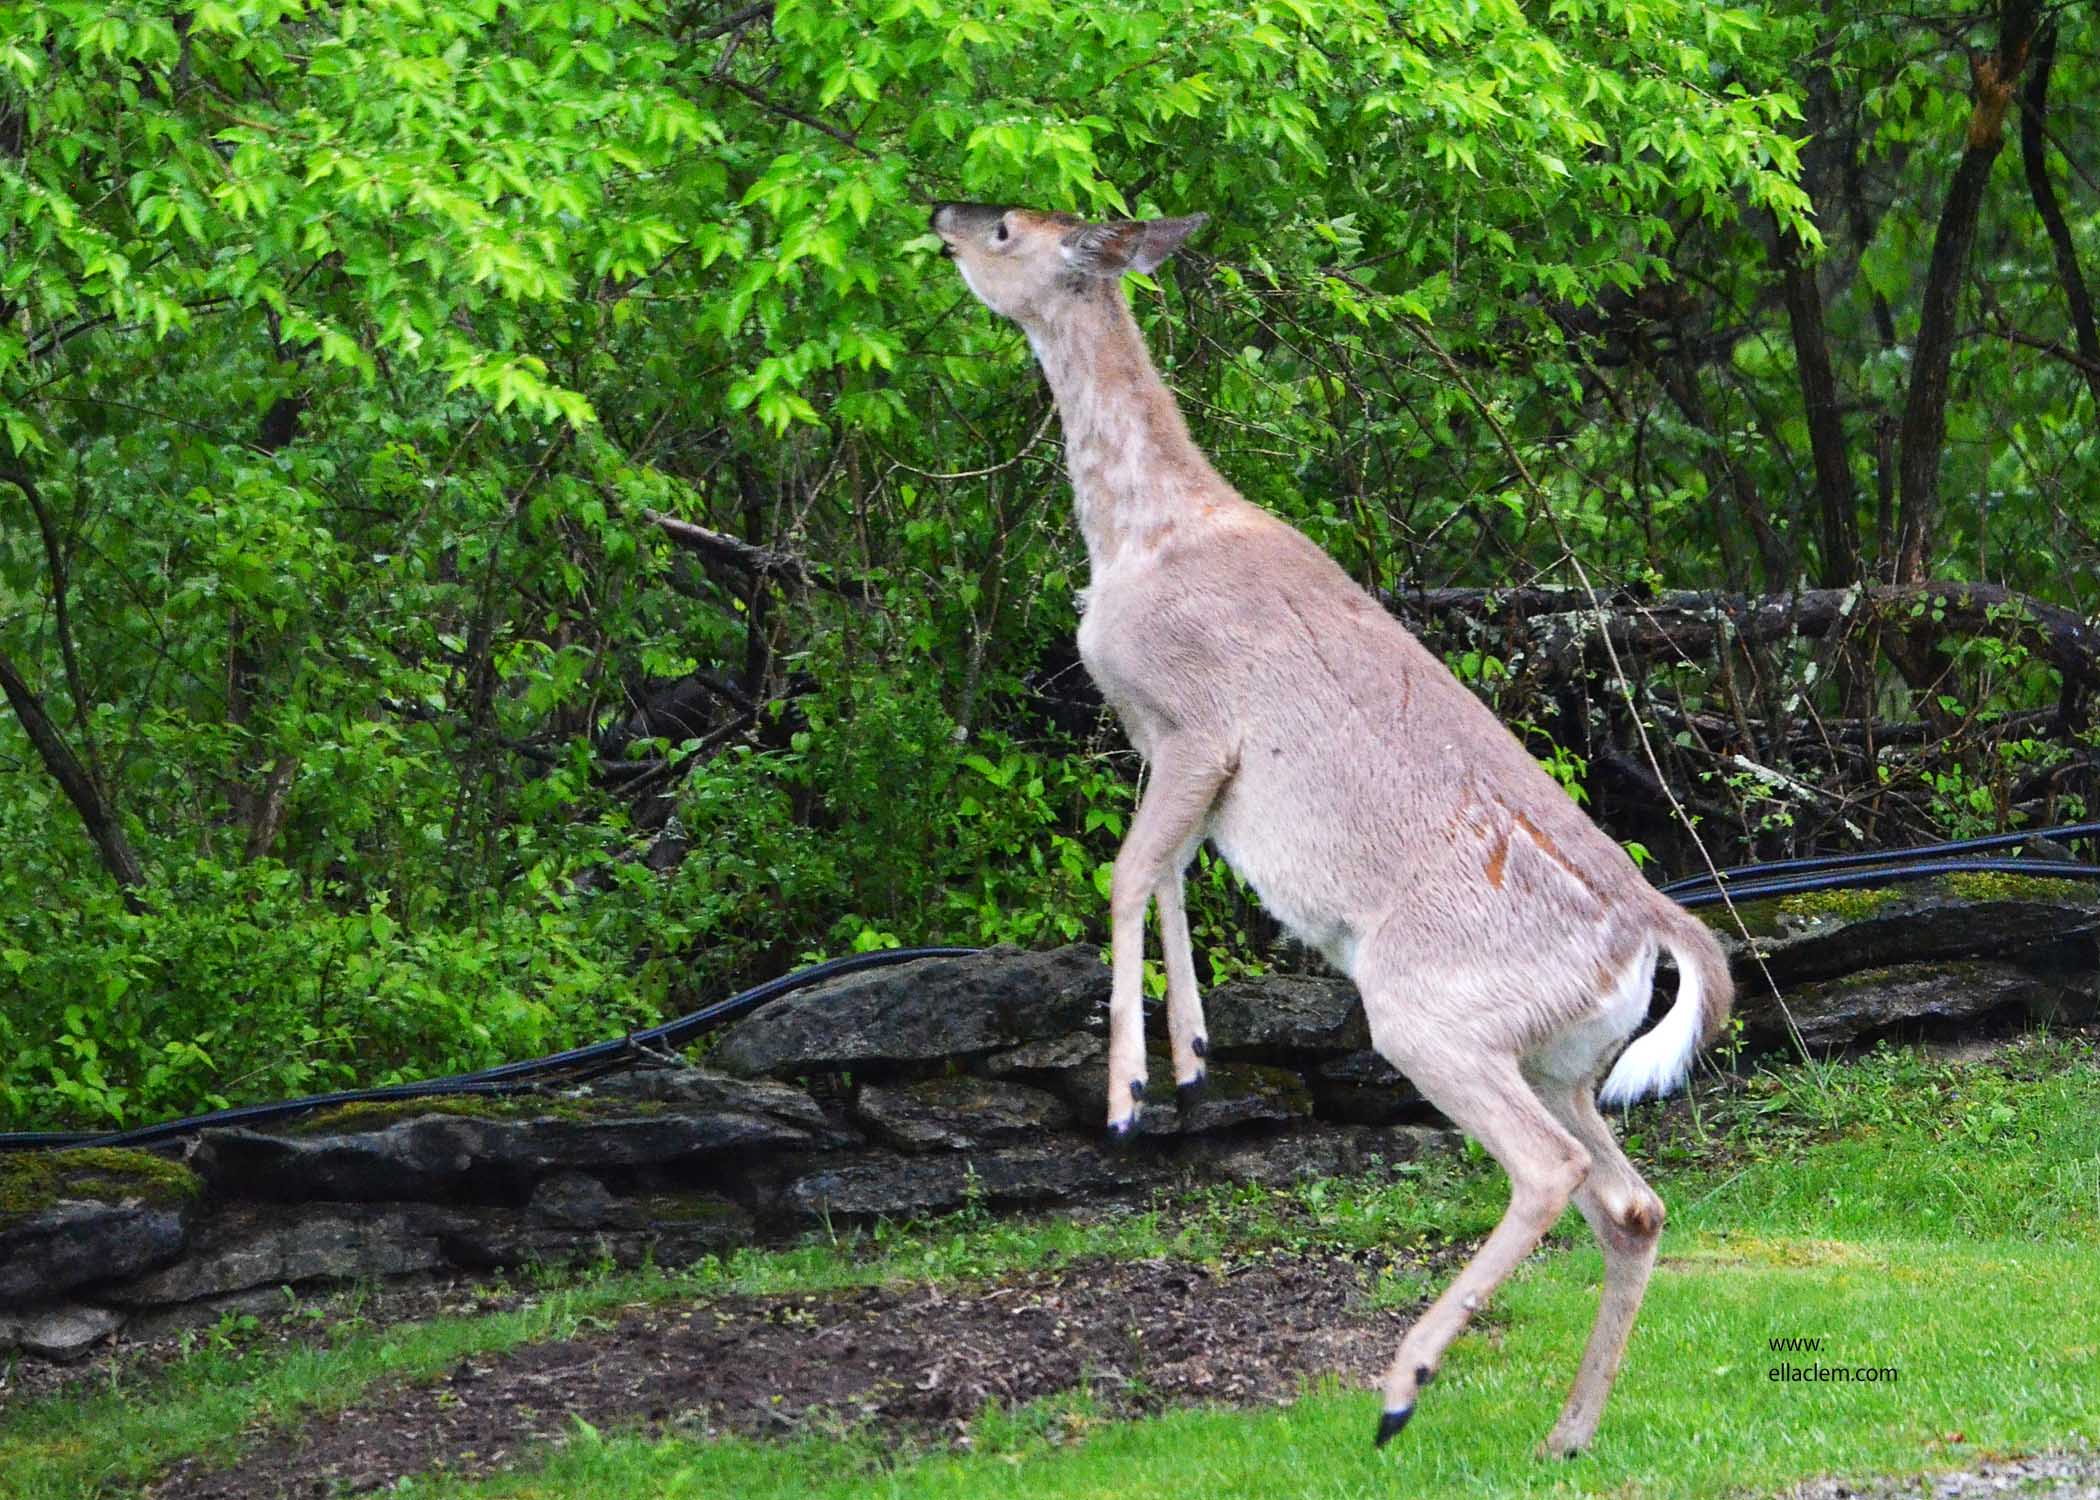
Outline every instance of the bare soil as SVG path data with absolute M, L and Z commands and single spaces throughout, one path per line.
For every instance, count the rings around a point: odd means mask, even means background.
M 79 1361 L 62 1364 L 25 1357 L 0 1358 L 0 1410 L 121 1387 L 150 1388 L 157 1375 L 193 1355 L 196 1350 L 218 1345 L 242 1357 L 260 1357 L 294 1347 L 325 1347 L 355 1332 L 445 1316 L 472 1316 L 507 1311 L 531 1301 L 534 1294 L 500 1281 L 413 1276 L 373 1284 L 306 1288 L 294 1297 L 279 1289 L 259 1290 L 192 1306 L 183 1319 L 141 1332 L 136 1322 Z
M 1782 1500 L 1988 1500 L 2084 1500 L 2100 1500 L 2100 1453 L 2086 1450 L 1988 1462 L 1976 1468 L 1907 1479 L 1865 1478 L 1816 1480 L 1790 1491 Z
M 562 1439 L 580 1418 L 595 1427 L 704 1436 L 863 1432 L 887 1447 L 970 1443 L 970 1423 L 993 1403 L 1009 1406 L 1085 1389 L 1104 1415 L 1126 1417 L 1184 1404 L 1252 1405 L 1290 1401 L 1310 1379 L 1332 1375 L 1351 1385 L 1369 1385 L 1392 1354 L 1413 1310 L 1375 1307 L 1369 1294 L 1385 1260 L 1322 1255 L 1266 1257 L 1221 1270 L 1181 1261 L 1088 1261 L 973 1287 L 883 1287 L 774 1298 L 727 1297 L 630 1309 L 602 1330 L 467 1361 L 435 1383 L 378 1389 L 345 1410 L 258 1433 L 230 1468 L 178 1463 L 149 1489 L 154 1500 L 301 1500 L 371 1491 L 418 1472 L 482 1475 L 515 1462 L 522 1448 Z

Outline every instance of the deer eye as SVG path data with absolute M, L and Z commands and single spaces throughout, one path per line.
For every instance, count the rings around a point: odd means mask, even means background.
M 1008 228 L 1004 222 L 1001 222 L 995 230 L 995 240 L 1002 242 L 1008 240 L 1010 236 Z

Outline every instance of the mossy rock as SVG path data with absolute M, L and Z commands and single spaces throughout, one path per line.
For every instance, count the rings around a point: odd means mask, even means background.
M 223 1196 L 274 1200 L 518 1202 L 548 1172 L 653 1168 L 705 1157 L 719 1163 L 773 1150 L 833 1147 L 857 1143 L 858 1136 L 833 1127 L 809 1096 L 778 1084 L 701 1075 L 692 1069 L 677 1100 L 641 1099 L 624 1090 L 557 1096 L 448 1098 L 361 1103 L 271 1128 L 235 1127 L 205 1129 L 192 1159 L 198 1172 Z
M 572 1095 L 529 1094 L 504 1096 L 458 1095 L 355 1102 L 313 1112 L 284 1126 L 285 1134 L 307 1136 L 379 1130 L 407 1120 L 436 1115 L 500 1122 L 548 1119 L 581 1122 L 661 1113 L 665 1107 L 661 1102 L 628 1098 L 601 1098 Z
M 1718 903 L 1699 909 L 1698 916 L 1723 937 L 1740 938 L 1743 928 L 1754 938 L 1772 938 L 1821 925 L 1861 921 L 1902 903 L 1904 892 L 1892 886 L 1799 892 L 1778 898 L 1738 897 L 1733 914 L 1726 903 Z
M 1951 873 L 1925 881 L 1857 889 L 1802 892 L 1775 899 L 1738 899 L 1737 908 L 1758 952 L 1780 985 L 1905 963 L 2010 956 L 2049 973 L 2091 967 L 2096 936 L 2100 934 L 2100 891 L 2089 883 L 2038 876 Z M 1740 979 L 1764 983 L 1743 952 L 1742 933 L 1725 905 L 1698 912 L 1729 949 Z
M 26 1219 L 63 1201 L 132 1202 L 161 1207 L 189 1204 L 203 1192 L 200 1180 L 183 1165 L 143 1151 L 111 1148 L 79 1148 L 66 1150 L 0 1156 L 0 1225 Z
M 202 1189 L 198 1178 L 183 1166 L 140 1151 L 89 1148 L 0 1158 L 0 1305 L 48 1302 L 85 1283 L 117 1281 L 174 1260 L 187 1242 L 193 1209 Z
M 1189 1134 L 1231 1129 L 1242 1125 L 1286 1123 L 1312 1115 L 1312 1097 L 1301 1074 L 1281 1068 L 1229 1063 L 1210 1067 L 1205 1085 L 1181 1106 L 1179 1121 L 1181 1132 Z
M 1774 906 L 1781 921 L 1812 922 L 1826 918 L 1846 921 L 1862 920 L 1899 903 L 1903 893 L 1891 887 L 1868 887 L 1801 892 L 1780 898 Z
M 898 1087 L 870 1084 L 859 1089 L 853 1104 L 854 1119 L 880 1139 L 905 1151 L 964 1150 L 994 1143 L 1036 1138 L 1071 1123 L 1072 1110 L 1054 1094 L 1006 1080 L 953 1075 Z
M 1997 872 L 1959 872 L 1946 876 L 1939 884 L 1950 894 L 1970 901 L 1987 902 L 2013 901 L 2024 902 L 2077 902 L 2082 895 L 2089 900 L 2100 891 L 2100 883 L 2078 878 L 2017 875 Z

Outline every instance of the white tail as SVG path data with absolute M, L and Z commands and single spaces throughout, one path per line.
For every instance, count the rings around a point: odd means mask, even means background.
M 1678 947 L 1666 941 L 1678 965 L 1679 977 L 1676 1000 L 1655 1027 L 1636 1039 L 1619 1058 L 1604 1082 L 1599 1098 L 1608 1107 L 1624 1107 L 1645 1098 L 1674 1092 L 1688 1076 L 1693 1058 L 1705 1035 L 1705 999 L 1700 965 Z
M 1732 989 L 1716 939 L 1653 889 L 1479 700 L 1307 537 L 1237 494 L 1196 447 L 1150 359 L 1120 287 L 1124 271 L 1153 271 L 1203 222 L 1201 217 L 1089 225 L 1069 215 L 942 203 L 932 223 L 973 294 L 1026 331 L 1057 401 L 1090 573 L 1078 643 L 1085 664 L 1148 764 L 1147 783 L 1115 862 L 1110 910 L 1108 1130 L 1129 1135 L 1146 1092 L 1141 1000 L 1144 913 L 1157 900 L 1173 1073 L 1184 1092 L 1203 1083 L 1206 1040 L 1182 896 L 1182 870 L 1207 836 L 1280 920 L 1357 983 L 1374 1045 L 1429 1101 L 1483 1144 L 1511 1176 L 1510 1209 L 1477 1254 L 1408 1332 L 1385 1379 L 1380 1443 L 1397 1433 L 1467 1320 L 1575 1201 L 1603 1244 L 1607 1281 L 1595 1328 L 1549 1447 L 1564 1454 L 1588 1442 L 1610 1390 L 1655 1259 L 1664 1207 L 1621 1153 L 1595 1102 L 1595 1083 L 1647 1012 L 1658 946 L 1671 949 L 1684 976 L 1676 1006 L 1611 1074 L 1615 1098 L 1677 1083 L 1695 1046 L 1725 1019 Z

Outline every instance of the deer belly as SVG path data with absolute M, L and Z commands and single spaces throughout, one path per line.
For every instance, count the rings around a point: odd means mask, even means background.
M 1347 856 L 1322 834 L 1316 820 L 1294 819 L 1264 804 L 1257 790 L 1236 782 L 1214 810 L 1209 832 L 1212 844 L 1256 894 L 1265 910 L 1299 940 L 1322 954 L 1340 973 L 1351 974 L 1362 922 L 1345 893 L 1346 882 L 1336 864 Z

